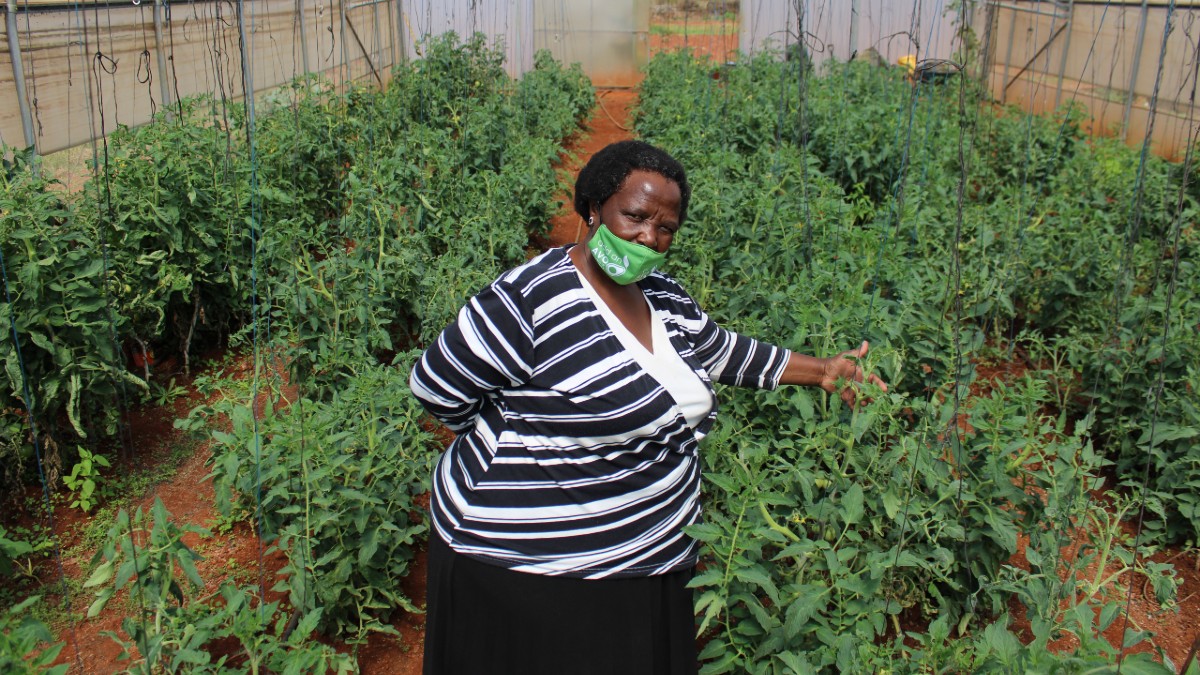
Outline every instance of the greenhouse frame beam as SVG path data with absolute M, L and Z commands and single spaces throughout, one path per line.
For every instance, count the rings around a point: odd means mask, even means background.
M 1056 8 L 1053 12 L 1049 12 L 1024 6 L 1000 2 L 991 2 L 994 7 L 1011 10 L 1015 12 L 1020 12 L 1046 16 L 1051 16 L 1057 18 L 1061 16 L 1057 10 L 1057 3 L 1055 3 Z
M 16 0 L 6 0 L 6 31 L 21 119 L 25 143 L 27 147 L 33 148 L 36 155 L 36 141 L 33 123 L 25 88 L 25 77 L 16 19 Z
M 1022 67 L 1012 79 L 1005 82 L 1004 91 L 1006 93 L 1013 83 L 1017 81 L 1049 47 L 1060 34 L 1070 26 L 1070 20 L 1060 26 L 1053 32 L 1049 38 L 1027 62 Z
M 378 5 L 378 4 L 390 2 L 390 0 L 363 0 L 363 1 L 350 4 L 346 9 L 348 11 L 368 6 Z
M 343 20 L 349 29 L 363 56 L 372 74 L 380 86 L 383 87 L 383 82 L 371 57 L 347 13 L 353 9 L 388 1 L 386 0 L 368 0 L 370 1 L 351 5 L 343 13 Z

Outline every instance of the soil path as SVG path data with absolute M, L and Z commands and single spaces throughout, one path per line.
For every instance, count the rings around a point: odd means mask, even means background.
M 561 169 L 569 175 L 572 182 L 581 167 L 598 151 L 611 143 L 632 138 L 630 115 L 630 109 L 636 102 L 637 97 L 635 91 L 620 89 L 602 89 L 597 91 L 597 106 L 588 124 L 588 130 L 570 144 Z M 557 246 L 579 241 L 584 233 L 584 220 L 573 211 L 570 193 L 561 196 L 563 204 L 558 213 L 551 220 L 550 245 Z
M 669 20 L 657 21 L 651 28 L 648 47 L 650 54 L 684 49 L 688 49 L 697 57 L 710 59 L 716 62 L 723 62 L 735 60 L 739 49 L 739 23 L 735 20 L 720 20 L 677 17 Z
M 147 492 L 124 507 L 129 516 L 139 509 L 148 515 L 156 500 L 161 500 L 176 523 L 205 530 L 213 528 L 218 517 L 208 463 L 209 447 L 189 441 L 186 432 L 174 428 L 174 420 L 187 417 L 190 410 L 206 402 L 186 377 L 179 382 L 191 393 L 165 406 L 146 406 L 130 411 L 128 418 L 133 460 L 117 464 L 116 471 L 150 472 L 152 483 Z M 195 565 L 200 576 L 206 583 L 203 589 L 184 589 L 188 598 L 198 598 L 216 591 L 222 582 L 231 578 L 244 585 L 256 585 L 261 577 L 267 589 L 274 585 L 275 574 L 285 562 L 282 552 L 265 553 L 251 525 L 241 522 L 228 533 L 209 536 L 196 533 L 184 535 L 184 542 L 204 558 Z M 105 632 L 110 631 L 124 635 L 122 619 L 135 614 L 139 601 L 123 591 L 114 597 L 103 612 L 94 619 L 83 618 L 57 628 L 57 639 L 66 642 L 57 663 L 69 664 L 72 673 L 113 673 L 131 665 L 120 660 L 121 648 Z M 90 517 L 72 509 L 56 508 L 55 531 L 63 556 L 63 574 L 79 583 L 71 584 L 70 605 L 75 617 L 85 617 L 95 593 L 78 585 L 85 582 L 96 542 L 83 540 Z M 236 379 L 249 378 L 252 360 L 242 357 L 223 373 Z M 60 597 L 57 570 L 41 575 L 48 580 L 46 602 Z M 194 447 L 195 451 L 181 462 L 172 456 L 178 447 Z M 267 590 L 267 600 L 274 601 L 280 596 Z

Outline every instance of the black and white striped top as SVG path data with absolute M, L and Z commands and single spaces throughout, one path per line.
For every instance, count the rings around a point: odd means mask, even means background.
M 698 521 L 700 482 L 697 440 L 711 428 L 717 407 L 693 430 L 665 389 L 624 349 L 583 287 L 565 248 L 556 248 L 507 273 L 470 300 L 413 368 L 410 388 L 432 414 L 458 434 L 435 468 L 431 510 L 436 531 L 456 552 L 520 571 L 585 578 L 656 575 L 684 569 L 696 563 L 696 545 L 681 529 Z M 788 361 L 788 351 L 722 329 L 671 279 L 657 272 L 638 283 L 654 312 L 663 320 L 672 345 L 711 391 L 712 382 L 774 389 Z

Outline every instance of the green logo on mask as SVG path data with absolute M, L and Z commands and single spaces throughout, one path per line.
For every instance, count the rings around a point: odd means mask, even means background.
M 646 246 L 621 239 L 614 234 L 602 223 L 587 244 L 594 259 L 610 278 L 619 284 L 625 285 L 639 281 L 651 274 L 665 259 L 665 253 L 660 253 Z

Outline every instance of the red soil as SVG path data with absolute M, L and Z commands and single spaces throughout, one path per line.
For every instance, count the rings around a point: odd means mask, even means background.
M 649 55 L 661 52 L 674 51 L 685 48 L 690 49 L 695 56 L 702 58 L 706 57 L 716 62 L 732 61 L 736 59 L 739 46 L 739 24 L 737 20 L 706 20 L 677 18 L 666 22 L 652 24 L 652 31 L 649 37 Z M 653 32 L 659 25 L 673 34 L 664 34 Z M 687 35 L 689 31 L 695 33 L 709 33 Z
M 616 89 L 597 90 L 597 107 L 589 122 L 587 132 L 574 140 L 569 146 L 561 167 L 572 179 L 594 153 L 611 143 L 632 138 L 630 127 L 630 106 L 636 102 L 636 93 L 630 90 Z M 562 196 L 563 206 L 551 220 L 550 245 L 556 246 L 579 241 L 583 235 L 585 226 L 583 219 L 575 213 L 571 201 L 571 193 Z
M 1180 668 L 1194 642 L 1200 639 L 1200 566 L 1200 551 L 1176 548 L 1168 548 L 1152 555 L 1149 562 L 1174 564 L 1179 585 L 1174 606 L 1165 607 L 1156 600 L 1148 580 L 1144 575 L 1125 572 L 1103 587 L 1100 595 L 1108 601 L 1116 601 L 1125 609 L 1103 634 L 1109 643 L 1118 647 L 1123 643 L 1124 629 L 1150 631 L 1154 636 L 1129 649 L 1129 653 L 1157 653 L 1160 649 Z M 1013 360 L 977 364 L 977 380 L 972 386 L 972 395 L 987 395 L 997 381 L 1012 381 L 1023 377 L 1028 369 L 1023 355 L 1017 354 Z M 1088 523 L 1077 523 L 1075 529 L 1068 533 L 1060 553 L 1066 561 L 1072 561 L 1091 545 Z M 1015 596 L 1009 599 L 1008 610 L 1012 618 L 1011 630 L 1025 642 L 1034 638 L 1025 605 Z M 1018 550 L 1008 561 L 1010 565 L 1026 570 L 1031 569 L 1024 556 L 1029 537 L 1023 534 L 1018 538 Z M 1078 639 L 1068 633 L 1050 643 L 1050 649 L 1065 652 L 1078 646 Z M 1101 571 L 1094 562 L 1076 576 L 1081 585 L 1097 578 Z M 1121 526 L 1126 546 L 1131 548 L 1136 538 L 1135 524 L 1124 522 Z M 1129 566 L 1111 560 L 1101 576 L 1106 579 Z M 1103 489 L 1092 492 L 1091 499 L 1107 503 L 1106 494 L 1120 488 L 1107 484 Z M 1063 609 L 1071 606 L 1070 601 L 1062 601 Z

